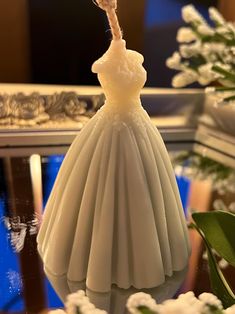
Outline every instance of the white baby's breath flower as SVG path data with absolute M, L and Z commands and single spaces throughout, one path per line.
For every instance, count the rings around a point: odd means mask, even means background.
M 182 16 L 183 20 L 187 23 L 196 23 L 194 22 L 201 24 L 206 24 L 205 20 L 204 19 L 201 14 L 197 11 L 193 5 L 190 4 L 185 6 L 182 9 Z
M 223 25 L 216 28 L 215 31 L 216 33 L 221 35 L 228 40 L 233 40 L 235 33 L 235 27 L 233 23 L 227 22 L 225 22 L 227 23 Z
M 127 304 L 128 309 L 130 314 L 141 314 L 137 307 L 145 306 L 155 313 L 160 314 L 210 314 L 215 312 L 222 313 L 223 308 L 221 301 L 217 297 L 210 293 L 204 293 L 199 296 L 199 298 L 196 298 L 193 292 L 189 291 L 188 293 L 182 294 L 176 299 L 171 299 L 166 301 L 161 304 L 156 304 L 155 300 L 153 300 L 151 296 L 144 293 L 138 293 L 133 295 L 129 297 Z M 230 310 L 224 313 L 229 314 L 235 314 L 232 307 Z M 88 314 L 93 314 L 92 312 Z
M 214 53 L 211 53 L 207 54 L 209 53 L 204 53 L 202 49 L 202 55 L 206 61 L 207 62 L 213 63 L 217 61 L 218 60 L 218 56 Z
M 226 269 L 229 265 L 229 264 L 226 260 L 222 258 L 218 263 L 219 268 L 222 269 Z
M 186 302 L 183 300 L 180 299 L 176 300 L 168 300 L 163 303 L 162 306 L 159 307 L 159 314 L 197 314 L 197 312 L 195 308 L 191 306 Z
M 226 194 L 226 190 L 227 191 L 225 186 L 223 186 L 225 185 L 220 182 L 222 181 L 217 182 L 213 183 L 213 187 L 212 185 L 213 190 L 217 191 L 218 194 L 221 195 L 221 196 Z
M 231 69 L 231 65 L 230 64 L 226 64 L 219 62 L 215 62 L 215 64 L 214 65 L 219 67 L 226 71 L 230 71 Z
M 129 297 L 126 305 L 128 310 L 131 314 L 139 314 L 140 312 L 137 307 L 144 306 L 148 308 L 152 311 L 157 313 L 158 307 L 155 300 L 151 297 L 151 295 L 141 292 L 134 294 Z
M 235 59 L 234 55 L 231 55 L 233 54 L 227 52 L 226 50 L 223 57 L 223 61 L 226 63 L 231 64 L 235 63 Z
M 74 302 L 78 299 L 85 297 L 85 292 L 82 290 L 80 290 L 74 293 L 69 294 L 67 297 L 67 302 Z
M 199 25 L 197 30 L 198 30 L 199 33 L 205 36 L 213 36 L 215 32 L 210 26 L 203 24 L 201 25 Z
M 223 200 L 221 199 L 216 199 L 213 203 L 213 209 L 216 210 L 228 211 L 228 209 Z
M 205 89 L 205 93 L 209 93 L 208 94 L 210 93 L 214 93 L 216 91 L 215 87 L 206 87 Z
M 199 76 L 198 81 L 201 85 L 207 85 L 214 81 L 215 80 L 219 77 L 221 77 L 218 74 L 211 70 L 213 65 L 211 63 L 207 63 L 207 64 L 202 65 L 198 67 Z
M 225 310 L 224 311 L 225 314 L 235 314 L 235 305 L 234 305 L 230 307 Z
M 181 45 L 179 49 L 180 51 L 181 56 L 185 58 L 191 58 L 192 56 L 199 55 L 201 52 L 201 45 L 199 41 L 195 41 L 197 42 L 191 44 L 185 45 Z
M 204 251 L 202 256 L 203 260 L 208 261 L 208 255 L 206 250 Z
M 228 32 L 228 28 L 225 26 L 220 26 L 216 28 L 216 33 L 223 35 L 226 35 Z
M 233 55 L 235 56 L 235 47 L 231 47 L 230 49 Z
M 172 80 L 172 86 L 175 88 L 179 88 L 184 87 L 197 81 L 198 79 L 198 75 L 195 71 L 188 69 L 175 75 Z
M 226 27 L 227 25 L 228 30 L 234 35 L 235 35 L 235 23 L 233 22 L 227 22 Z
M 192 30 L 191 28 L 187 27 L 182 27 L 178 30 L 177 35 L 177 41 L 180 43 L 189 43 L 197 39 L 197 38 L 195 34 Z
M 213 79 L 208 76 L 207 77 L 205 76 L 201 76 L 198 78 L 198 82 L 201 86 L 205 86 L 209 84 L 215 80 Z
M 226 47 L 225 44 L 221 43 L 205 43 L 202 47 L 201 54 L 206 58 L 210 57 L 212 54 L 216 54 L 216 59 L 218 60 L 217 54 L 222 55 L 223 55 L 225 51 Z
M 216 79 L 224 86 L 229 87 L 234 87 L 234 83 L 229 80 L 226 80 L 224 75 L 214 71 L 215 70 L 212 70 L 215 74 Z M 220 62 L 216 62 L 212 65 L 218 67 L 225 71 L 230 72 L 232 69 L 232 65 L 228 64 L 225 64 Z M 223 101 L 223 98 L 225 97 L 221 97 L 221 101 Z M 216 102 L 219 103 L 219 101 Z
M 91 303 L 86 303 L 88 304 L 83 304 L 79 305 L 79 308 L 80 312 L 86 314 L 84 313 L 88 313 L 94 310 L 95 310 L 95 306 Z
M 202 305 L 201 301 L 200 301 L 197 299 L 192 291 L 190 291 L 184 294 L 179 295 L 178 300 L 182 301 L 183 302 L 189 306 L 194 308 L 194 309 L 200 313 L 200 308 L 201 310 Z
M 174 52 L 172 56 L 167 59 L 166 62 L 167 67 L 169 67 L 171 69 L 177 70 L 181 70 L 183 65 L 181 63 L 181 57 L 179 53 L 178 52 Z
M 181 44 L 179 48 L 179 53 L 175 52 L 172 57 L 168 59 L 166 63 L 169 68 L 180 71 L 180 73 L 173 78 L 172 83 L 174 87 L 183 87 L 197 81 L 204 86 L 209 84 L 214 81 L 218 81 L 222 85 L 228 87 L 232 87 L 235 85 L 227 74 L 220 74 L 224 72 L 212 66 L 217 66 L 226 71 L 234 73 L 233 68 L 235 64 L 235 48 L 231 45 L 235 35 L 235 23 L 225 21 L 223 17 L 216 8 L 212 7 L 209 10 L 210 17 L 215 22 L 216 26 L 214 27 L 210 26 L 200 14 L 192 4 L 184 6 L 182 10 L 182 15 L 185 22 L 190 24 L 189 27 L 184 27 L 180 28 L 177 34 L 177 41 L 185 44 Z M 206 40 L 206 36 L 211 36 L 211 40 Z M 204 36 L 203 41 L 200 35 Z M 217 39 L 212 36 L 216 35 Z M 226 40 L 230 41 L 229 45 Z M 234 107 L 235 105 L 235 101 L 233 101 Z
M 203 304 L 203 308 L 206 309 L 206 308 L 210 309 L 211 307 L 215 308 L 219 310 L 222 310 L 223 308 L 221 301 L 214 295 L 210 293 L 201 293 L 198 298 Z
M 106 311 L 95 308 L 95 309 L 87 313 L 90 314 L 107 314 L 107 312 Z
M 216 33 L 222 35 L 225 39 L 229 40 L 233 40 L 234 38 L 235 32 L 235 28 L 232 23 L 227 23 L 225 26 L 221 26 L 217 28 L 216 29 Z
M 65 305 L 66 307 L 67 314 L 76 314 L 78 311 L 79 309 L 79 313 L 84 314 L 107 314 L 106 312 L 95 308 L 95 306 L 90 302 L 88 297 L 86 296 L 84 291 L 82 290 L 80 290 L 75 293 L 68 295 Z
M 229 206 L 228 208 L 230 212 L 235 213 L 235 202 L 232 202 Z
M 217 25 L 222 25 L 226 23 L 225 19 L 223 17 L 218 10 L 214 7 L 210 7 L 209 9 L 209 13 L 210 19 L 214 21 Z

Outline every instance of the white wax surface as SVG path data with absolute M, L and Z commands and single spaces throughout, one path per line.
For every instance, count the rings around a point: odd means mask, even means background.
M 132 105 L 136 105 L 140 104 L 140 92 L 146 81 L 146 72 L 142 65 L 144 59 L 142 55 L 134 51 L 126 49 L 124 39 L 119 41 L 112 41 L 109 49 L 104 55 L 93 64 L 92 69 L 93 72 L 98 73 L 98 77 L 107 99 L 107 103 L 117 107 L 116 110 L 121 111 L 121 110 L 128 111 Z
M 190 251 L 186 224 L 173 170 L 165 146 L 159 133 L 142 107 L 139 96 L 146 79 L 146 72 L 142 66 L 143 58 L 139 53 L 125 49 L 125 41 L 121 40 L 112 42 L 108 52 L 93 64 L 92 70 L 97 73 L 106 97 L 106 103 L 86 125 L 79 134 L 71 146 L 62 165 L 46 207 L 43 221 L 38 238 L 38 247 L 48 273 L 53 277 L 65 282 L 71 291 L 85 282 L 88 289 L 97 292 L 110 292 L 112 284 L 124 289 L 132 287 L 139 289 L 156 287 L 164 283 L 166 276 L 172 276 L 173 272 L 183 270 L 187 265 Z M 63 299 L 65 290 L 56 286 Z

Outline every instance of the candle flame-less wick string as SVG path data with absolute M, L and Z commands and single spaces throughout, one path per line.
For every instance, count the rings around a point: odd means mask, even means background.
M 93 0 L 94 3 L 106 12 L 111 30 L 113 38 L 113 40 L 118 40 L 122 39 L 122 32 L 119 24 L 118 19 L 116 14 L 117 2 L 116 0 Z

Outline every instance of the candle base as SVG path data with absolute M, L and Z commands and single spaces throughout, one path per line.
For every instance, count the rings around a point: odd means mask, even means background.
M 104 310 L 108 313 L 117 314 L 122 314 L 127 313 L 126 304 L 129 297 L 133 294 L 140 292 L 144 292 L 151 295 L 157 302 L 157 303 L 161 303 L 166 300 L 172 298 L 179 289 L 183 282 L 188 270 L 188 267 L 178 272 L 174 272 L 171 277 L 166 277 L 164 283 L 156 288 L 144 289 L 139 290 L 132 287 L 128 289 L 122 289 L 112 284 L 111 291 L 104 293 L 95 292 L 87 288 L 85 281 L 79 282 L 73 282 L 67 280 L 66 276 L 57 277 L 53 275 L 45 269 L 45 272 L 53 287 L 56 292 L 64 303 L 68 294 L 76 292 L 79 290 L 84 290 L 90 301 L 97 308 Z

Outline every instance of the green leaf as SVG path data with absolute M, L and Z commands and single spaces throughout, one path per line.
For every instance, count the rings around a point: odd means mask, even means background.
M 206 246 L 208 258 L 209 271 L 211 286 L 213 292 L 221 301 L 224 307 L 225 308 L 229 307 L 235 304 L 235 297 L 232 291 L 223 275 L 223 274 L 218 266 L 215 258 L 212 252 L 210 245 L 205 237 L 203 233 L 198 227 L 198 226 L 192 223 L 191 223 L 189 228 L 193 228 L 198 231 L 198 232 L 201 236 Z
M 148 307 L 144 306 L 139 306 L 138 309 L 140 313 L 145 314 L 158 314 L 155 312 L 151 311 Z
M 211 249 L 208 245 L 207 248 L 207 253 L 208 257 L 209 271 L 211 286 L 214 293 L 221 301 L 225 309 L 226 308 L 232 306 L 235 302 L 235 297 L 232 291 L 218 266 L 214 256 Z
M 222 314 L 225 312 L 223 310 L 219 309 L 218 308 L 216 305 L 207 304 L 208 310 L 209 308 L 209 313 L 214 314 Z
M 235 267 L 235 214 L 230 213 L 222 211 L 211 211 L 213 212 L 201 213 L 194 213 L 192 216 L 197 225 L 202 231 L 211 247 L 215 249 L 218 254 L 222 257 L 230 264 Z

